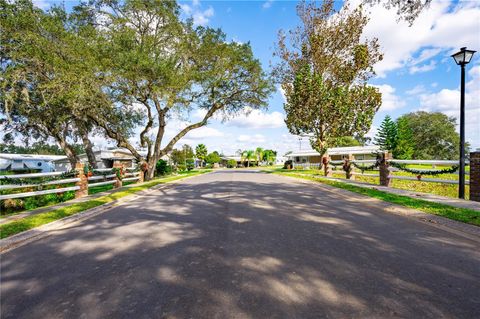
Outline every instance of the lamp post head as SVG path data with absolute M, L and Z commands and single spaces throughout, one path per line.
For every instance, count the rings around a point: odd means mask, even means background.
M 455 61 L 457 65 L 464 65 L 468 64 L 471 60 L 473 56 L 473 55 L 476 51 L 471 50 L 467 50 L 467 48 L 466 47 L 462 47 L 459 52 L 456 53 L 451 56 Z

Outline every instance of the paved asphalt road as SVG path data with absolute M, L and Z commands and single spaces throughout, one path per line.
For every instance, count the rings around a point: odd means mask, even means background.
M 347 197 L 336 190 L 320 185 L 312 185 L 278 176 L 245 171 L 227 172 L 220 171 L 183 181 L 127 203 L 40 240 L 1 255 L 1 318 L 324 318 L 480 318 L 480 244 L 416 220 L 384 212 L 375 204 L 355 196 Z

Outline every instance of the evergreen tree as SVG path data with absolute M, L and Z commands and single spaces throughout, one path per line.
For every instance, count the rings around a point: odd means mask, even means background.
M 401 117 L 396 120 L 397 132 L 397 141 L 395 149 L 393 151 L 393 157 L 397 159 L 411 159 L 415 151 L 415 143 L 413 138 L 413 134 L 412 130 L 409 125 L 407 117 Z
M 382 122 L 380 128 L 377 133 L 375 139 L 375 144 L 380 146 L 380 149 L 386 151 L 393 151 L 396 147 L 398 138 L 397 131 L 397 126 L 395 122 L 391 118 L 388 114 Z

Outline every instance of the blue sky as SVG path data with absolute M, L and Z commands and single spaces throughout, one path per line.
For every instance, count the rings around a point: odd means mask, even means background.
M 404 21 L 398 21 L 395 10 L 390 11 L 380 6 L 370 8 L 371 19 L 365 30 L 365 36 L 369 38 L 375 37 L 379 39 L 385 59 L 375 66 L 378 75 L 369 82 L 373 85 L 378 86 L 383 95 L 383 104 L 374 121 L 370 136 L 374 134 L 384 116 L 388 114 L 394 118 L 406 113 L 418 110 L 440 111 L 450 116 L 459 116 L 459 95 L 460 69 L 449 56 L 463 46 L 480 51 L 480 1 L 435 1 L 422 13 L 411 28 Z M 256 57 L 261 61 L 264 68 L 268 71 L 273 60 L 272 53 L 279 29 L 289 30 L 299 23 L 296 13 L 296 1 L 180 1 L 183 17 L 192 17 L 196 24 L 222 28 L 230 41 L 250 42 Z M 208 149 L 221 151 L 226 154 L 232 154 L 238 149 L 253 148 L 259 146 L 276 149 L 282 154 L 290 150 L 298 150 L 299 144 L 297 137 L 290 135 L 283 121 L 284 116 L 282 93 L 278 90 L 270 97 L 268 110 L 254 111 L 248 116 L 240 116 L 226 123 L 212 120 L 207 127 L 189 133 L 180 143 L 187 143 L 193 146 L 199 143 L 205 143 Z M 480 53 L 477 53 L 467 68 L 466 135 L 473 148 L 480 148 Z M 173 135 L 178 128 L 178 123 L 172 123 L 167 129 L 167 138 Z M 105 146 L 104 138 L 94 137 L 94 141 L 98 147 Z M 46 9 L 49 1 L 38 1 L 38 5 Z M 308 148 L 308 141 L 304 140 L 301 148 Z M 201 115 L 193 112 L 192 120 Z M 67 7 L 77 2 L 65 2 Z

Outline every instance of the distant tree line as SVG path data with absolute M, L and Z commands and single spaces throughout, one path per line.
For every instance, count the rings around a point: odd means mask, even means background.
M 459 135 L 456 131 L 456 121 L 454 117 L 450 117 L 440 112 L 431 112 L 419 111 L 402 115 L 394 121 L 387 115 L 382 122 L 374 140 L 375 144 L 380 146 L 381 150 L 387 150 L 392 152 L 394 158 L 401 159 L 426 159 L 451 160 L 458 159 L 459 155 L 459 145 L 460 139 Z M 468 153 L 469 146 L 467 143 L 466 148 Z

